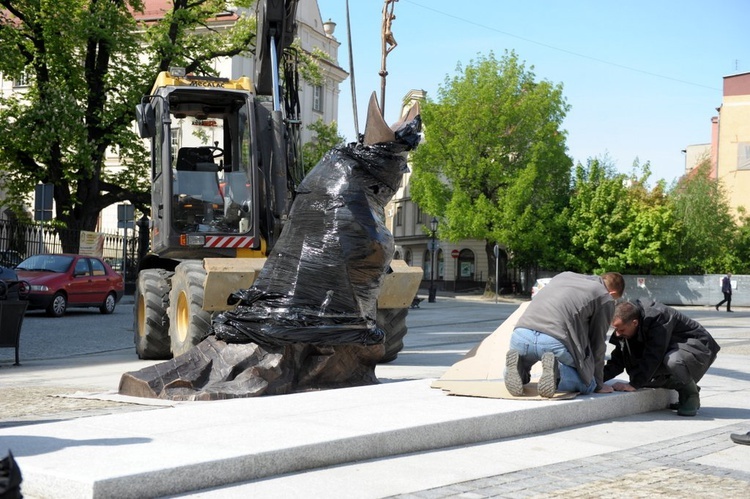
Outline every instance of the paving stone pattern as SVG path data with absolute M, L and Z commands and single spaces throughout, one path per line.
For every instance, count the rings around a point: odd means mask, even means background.
M 679 497 L 728 498 L 750 497 L 750 471 L 745 472 L 695 463 L 694 459 L 735 446 L 728 437 L 730 433 L 743 433 L 747 431 L 746 423 L 718 428 L 657 443 L 537 468 L 532 468 L 392 497 L 402 499 L 426 499 L 449 498 L 473 499 L 490 498 L 597 498 L 602 497 L 625 498 Z
M 23 386 L 21 387 L 0 388 L 0 428 L 28 424 L 90 416 L 110 414 L 114 412 L 140 410 L 141 408 L 132 404 L 108 401 L 77 398 L 62 396 L 77 391 L 65 386 Z M 93 389 L 87 391 L 97 391 Z

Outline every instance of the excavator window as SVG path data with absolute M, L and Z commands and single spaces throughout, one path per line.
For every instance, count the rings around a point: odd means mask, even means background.
M 252 162 L 250 155 L 244 153 L 243 148 L 249 148 L 251 128 L 247 122 L 251 114 L 246 100 L 218 92 L 208 97 L 203 93 L 200 101 L 191 99 L 195 93 L 178 91 L 170 95 L 171 131 L 173 151 L 172 186 L 172 224 L 178 232 L 189 232 L 239 234 L 247 233 L 252 228 L 254 216 L 253 204 L 255 200 L 251 182 Z
M 179 149 L 175 169 L 182 171 L 218 171 L 218 165 L 214 162 L 212 149 L 208 147 L 184 147 Z

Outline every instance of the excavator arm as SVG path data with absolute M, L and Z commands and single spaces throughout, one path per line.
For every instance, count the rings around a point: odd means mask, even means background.
M 296 13 L 299 0 L 259 0 L 256 5 L 257 23 L 257 32 L 255 60 L 255 78 L 256 92 L 260 95 L 277 95 L 279 86 L 279 57 L 284 50 L 293 43 L 296 27 Z
M 261 151 L 261 168 L 266 179 L 264 221 L 265 231 L 269 249 L 273 247 L 281 232 L 293 200 L 296 185 L 301 179 L 301 149 L 299 109 L 288 104 L 282 109 L 281 80 L 282 53 L 293 43 L 296 29 L 296 14 L 299 0 L 259 0 L 256 5 L 257 27 L 255 58 L 255 88 L 257 96 L 272 96 L 271 102 L 263 101 L 258 112 L 258 130 L 260 143 L 265 144 Z M 286 81 L 287 92 L 297 92 L 296 81 Z

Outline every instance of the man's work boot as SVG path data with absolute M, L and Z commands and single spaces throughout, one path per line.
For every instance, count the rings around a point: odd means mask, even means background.
M 542 374 L 538 383 L 538 392 L 541 397 L 551 398 L 556 394 L 559 377 L 559 368 L 557 360 L 554 354 L 550 352 L 545 352 L 542 357 Z
M 749 432 L 745 434 L 730 434 L 730 437 L 733 442 L 739 444 L 746 445 L 750 445 L 750 432 Z
M 678 410 L 681 406 L 681 405 L 685 403 L 685 396 L 682 391 L 679 390 L 678 387 L 672 387 L 677 390 L 678 390 L 678 402 L 669 404 L 669 408 L 672 410 Z M 697 387 L 698 392 L 700 392 L 701 388 L 699 388 L 701 387 L 696 385 Z M 700 407 L 700 401 L 698 404 L 698 410 Z
M 509 350 L 506 355 L 506 368 L 504 378 L 506 389 L 513 396 L 522 396 L 523 392 L 524 378 L 520 361 L 520 355 L 518 351 L 514 350 Z
M 691 417 L 696 415 L 700 407 L 699 388 L 692 379 L 691 381 L 678 390 L 680 400 L 685 400 L 680 405 L 677 411 L 677 415 Z

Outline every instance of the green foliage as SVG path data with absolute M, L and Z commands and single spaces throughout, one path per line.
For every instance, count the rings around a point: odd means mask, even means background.
M 616 271 L 628 274 L 692 274 L 736 272 L 747 268 L 747 256 L 750 249 L 750 228 L 748 218 L 741 213 L 739 227 L 732 216 L 726 197 L 718 181 L 710 177 L 711 164 L 708 160 L 686 175 L 671 190 L 666 191 L 663 181 L 650 190 L 647 185 L 650 173 L 648 164 L 641 166 L 636 161 L 632 175 L 618 174 L 606 159 L 590 159 L 586 166 L 577 165 L 570 204 L 565 211 L 571 236 L 571 244 L 567 255 L 566 268 L 585 273 Z
M 128 128 L 132 118 L 134 102 L 139 98 L 143 75 L 138 62 L 139 42 L 130 8 L 141 9 L 141 1 L 98 2 L 77 0 L 54 2 L 2 0 L 0 4 L 7 11 L 0 19 L 0 41 L 5 49 L 0 54 L 0 70 L 6 77 L 27 79 L 29 85 L 25 92 L 17 92 L 0 100 L 0 168 L 8 198 L 17 210 L 37 182 L 53 183 L 58 220 L 72 228 L 94 229 L 100 209 L 115 202 L 127 199 L 140 204 L 147 198 L 137 195 L 148 188 L 143 147 Z M 132 160 L 125 171 L 109 172 L 104 170 L 105 153 L 112 146 Z
M 674 255 L 672 272 L 679 274 L 722 273 L 739 265 L 740 261 L 734 253 L 735 238 L 738 228 L 729 208 L 726 194 L 718 181 L 710 176 L 711 166 L 710 161 L 706 159 L 692 171 L 683 177 L 668 194 L 677 219 L 677 236 L 674 242 Z
M 739 211 L 739 223 L 733 245 L 733 260 L 723 272 L 730 271 L 737 274 L 746 274 L 750 273 L 750 217 L 743 207 Z
M 570 234 L 570 245 L 567 249 L 567 268 L 584 273 L 600 273 L 610 271 L 618 271 L 624 273 L 662 273 L 668 262 L 667 244 L 672 238 L 673 212 L 667 204 L 661 182 L 652 190 L 648 189 L 647 184 L 650 173 L 649 165 L 634 164 L 631 175 L 617 173 L 607 158 L 588 159 L 586 167 L 579 163 L 576 167 L 571 198 L 565 213 Z
M 328 125 L 325 124 L 321 118 L 317 121 L 307 126 L 307 128 L 315 133 L 313 140 L 303 144 L 303 155 L 304 171 L 306 175 L 320 160 L 326 153 L 335 147 L 342 145 L 344 142 L 344 138 L 338 134 L 337 123 L 333 122 Z
M 232 2 L 240 17 L 233 23 L 221 22 L 228 10 L 225 0 L 173 0 L 161 20 L 138 25 L 131 12 L 142 12 L 143 0 L 59 0 L 55 2 L 32 0 L 0 0 L 0 71 L 6 79 L 26 78 L 29 83 L 26 91 L 0 97 L 0 177 L 10 205 L 20 214 L 27 196 L 38 182 L 54 184 L 55 218 L 69 228 L 91 230 L 95 228 L 101 210 L 114 203 L 129 201 L 145 212 L 150 201 L 150 179 L 147 153 L 133 126 L 135 105 L 149 92 L 158 73 L 174 66 L 184 66 L 188 73 L 215 75 L 215 61 L 220 58 L 250 54 L 255 45 L 256 23 L 252 0 L 236 0 Z M 309 78 L 321 77 L 315 61 L 325 57 L 322 53 L 305 54 L 297 47 L 293 52 L 297 64 Z M 123 168 L 105 168 L 106 151 L 116 151 Z
M 571 161 L 566 154 L 565 133 L 560 127 L 569 107 L 563 98 L 561 86 L 545 81 L 536 81 L 534 73 L 519 61 L 515 53 L 507 53 L 499 60 L 492 54 L 481 56 L 464 68 L 459 65 L 456 76 L 447 78 L 438 91 L 438 100 L 426 102 L 422 108 L 425 139 L 412 155 L 413 171 L 410 181 L 410 191 L 413 199 L 427 212 L 441 216 L 441 237 L 453 241 L 468 238 L 482 239 L 489 243 L 502 242 L 512 256 L 512 263 L 519 266 L 545 265 L 556 261 L 556 243 L 562 236 L 560 213 L 567 199 Z

